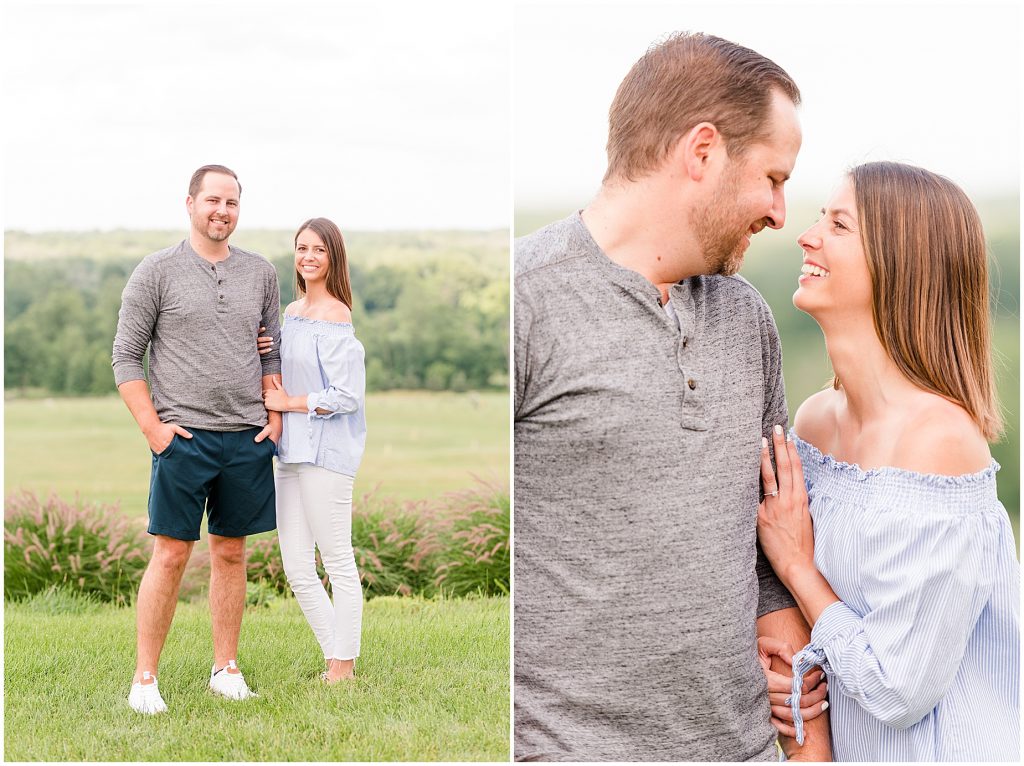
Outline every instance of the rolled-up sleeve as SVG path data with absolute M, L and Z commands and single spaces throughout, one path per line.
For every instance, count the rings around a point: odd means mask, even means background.
M 155 271 L 145 259 L 132 273 L 122 293 L 122 299 L 112 351 L 112 364 L 116 386 L 134 380 L 145 380 L 145 373 L 143 361 L 153 333 L 159 313 L 158 288 Z
M 873 607 L 862 616 L 841 601 L 826 607 L 812 629 L 811 642 L 803 651 L 825 657 L 824 667 L 833 684 L 837 684 L 871 716 L 889 726 L 902 729 L 917 723 L 936 706 L 949 689 L 962 662 L 965 649 L 994 584 L 990 569 L 995 543 L 994 521 L 987 514 L 943 515 L 916 514 L 896 517 L 871 533 L 877 539 L 861 568 L 865 581 L 865 597 Z
M 337 415 L 355 412 L 363 406 L 365 394 L 365 377 L 364 354 L 362 346 L 353 336 L 337 337 L 319 336 L 316 341 L 316 350 L 322 378 L 326 384 L 325 389 L 307 394 L 307 408 L 311 417 L 327 418 Z

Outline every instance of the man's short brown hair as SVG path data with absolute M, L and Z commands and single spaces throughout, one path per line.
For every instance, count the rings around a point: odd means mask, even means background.
M 206 174 L 211 172 L 223 174 L 233 177 L 238 185 L 239 197 L 241 193 L 241 185 L 235 172 L 225 166 L 217 164 L 210 164 L 201 167 L 195 171 L 190 180 L 189 189 L 189 196 L 195 199 L 201 188 L 203 180 Z
M 697 33 L 679 32 L 654 45 L 636 62 L 619 87 L 609 111 L 608 166 L 604 181 L 615 179 L 636 180 L 657 168 L 678 139 L 702 121 L 712 123 L 723 136 L 729 153 L 737 157 L 752 144 L 766 137 L 769 131 L 767 120 L 773 92 L 776 88 L 799 106 L 800 94 L 794 81 L 780 66 L 754 51 L 718 37 Z

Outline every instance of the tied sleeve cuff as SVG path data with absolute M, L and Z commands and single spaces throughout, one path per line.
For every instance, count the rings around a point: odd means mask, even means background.
M 831 671 L 825 649 L 833 642 L 842 635 L 855 633 L 861 620 L 843 601 L 836 601 L 822 611 L 811 632 L 811 642 L 797 653 L 793 659 L 793 678 L 791 695 L 787 702 L 791 705 L 798 744 L 803 745 L 804 739 L 803 719 L 800 710 L 800 704 L 803 676 L 815 666 L 820 666 L 828 675 Z
M 360 401 L 356 396 L 343 389 L 332 386 L 323 391 L 308 393 L 306 401 L 308 417 L 325 419 L 339 414 L 343 415 L 357 411 L 360 406 Z M 322 414 L 317 411 L 318 409 L 326 411 Z
M 805 741 L 803 720 L 800 709 L 800 703 L 802 694 L 803 676 L 814 667 L 819 665 L 824 666 L 827 662 L 824 651 L 813 644 L 807 645 L 794 656 L 792 665 L 793 675 L 791 693 L 788 701 L 792 712 L 797 743 L 802 746 Z

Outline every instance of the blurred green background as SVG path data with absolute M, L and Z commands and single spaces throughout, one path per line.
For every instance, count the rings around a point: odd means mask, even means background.
M 1019 315 L 1020 282 L 1019 261 L 1020 244 L 1019 197 L 974 200 L 984 223 L 991 258 L 990 280 L 993 315 L 994 347 L 998 390 L 1005 421 L 1005 432 L 1001 441 L 992 445 L 992 453 L 1002 467 L 997 476 L 999 497 L 1008 511 L 1019 546 L 1020 488 L 1020 422 L 1020 338 Z M 784 230 L 763 230 L 753 241 L 746 255 L 741 274 L 754 284 L 772 308 L 782 339 L 787 397 L 791 419 L 800 404 L 810 395 L 831 383 L 831 370 L 820 329 L 814 320 L 794 307 L 791 300 L 796 287 L 803 255 L 796 242 L 797 237 L 818 219 L 823 200 L 791 202 Z M 568 206 L 561 209 L 535 210 L 517 208 L 513 233 L 519 237 L 570 214 L 575 208 Z

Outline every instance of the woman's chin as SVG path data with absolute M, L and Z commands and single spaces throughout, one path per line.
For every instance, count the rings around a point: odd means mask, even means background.
M 814 317 L 816 312 L 815 302 L 809 292 L 801 285 L 795 292 L 792 297 L 792 303 L 798 309 Z

